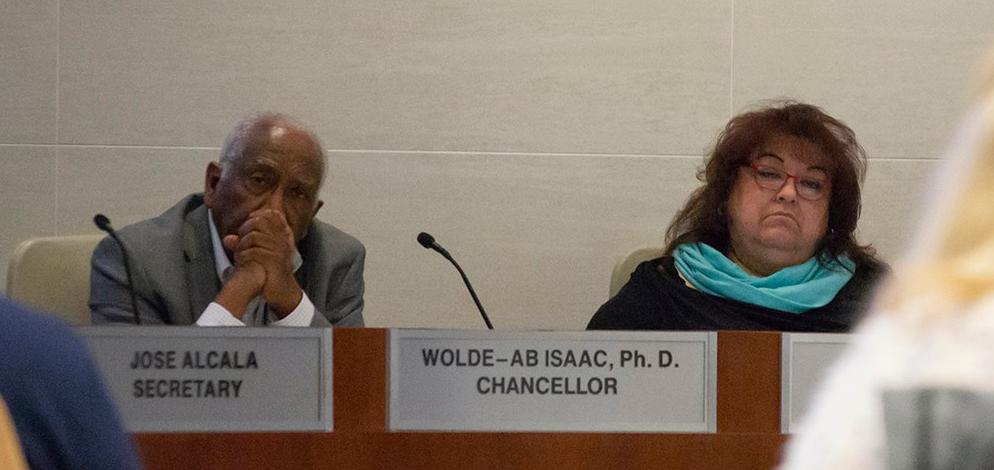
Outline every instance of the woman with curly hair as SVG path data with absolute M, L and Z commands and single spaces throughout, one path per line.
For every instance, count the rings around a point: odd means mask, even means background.
M 859 244 L 854 235 L 860 213 L 860 187 L 867 159 L 851 128 L 813 105 L 794 102 L 780 102 L 736 116 L 726 125 L 698 178 L 703 184 L 676 215 L 667 232 L 667 245 L 662 257 L 641 264 L 621 291 L 598 310 L 587 329 L 662 330 L 760 330 L 848 332 L 871 296 L 873 288 L 886 269 L 869 246 Z

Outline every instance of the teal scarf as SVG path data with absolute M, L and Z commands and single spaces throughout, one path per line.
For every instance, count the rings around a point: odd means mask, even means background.
M 833 260 L 822 265 L 814 256 L 804 263 L 782 269 L 766 277 L 757 277 L 747 273 L 739 266 L 720 252 L 705 243 L 680 244 L 673 253 L 675 265 L 686 281 L 703 293 L 792 313 L 802 313 L 828 304 L 853 275 L 855 263 L 843 255 L 838 262 Z

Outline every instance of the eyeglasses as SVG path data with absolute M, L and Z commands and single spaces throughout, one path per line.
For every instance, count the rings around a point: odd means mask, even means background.
M 804 199 L 811 201 L 815 201 L 821 199 L 828 191 L 828 178 L 802 177 L 790 174 L 780 169 L 764 165 L 760 165 L 753 162 L 743 166 L 746 166 L 752 169 L 756 183 L 763 188 L 775 191 L 780 191 L 786 183 L 789 178 L 793 178 L 797 194 Z

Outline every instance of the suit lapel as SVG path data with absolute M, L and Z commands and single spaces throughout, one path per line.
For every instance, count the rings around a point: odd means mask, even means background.
M 185 324 L 193 324 L 209 303 L 213 301 L 220 289 L 220 281 L 217 277 L 207 218 L 207 211 L 206 206 L 202 205 L 196 209 L 188 213 L 184 222 L 184 252 L 186 263 L 187 284 L 189 292 L 191 319 Z
M 319 267 L 321 256 L 319 248 L 321 242 L 320 236 L 316 231 L 316 221 L 313 221 L 310 229 L 307 235 L 297 244 L 297 248 L 301 255 L 302 261 L 301 268 L 295 273 L 295 277 L 302 290 L 311 298 L 312 302 L 323 302 L 323 299 L 314 297 L 319 294 L 316 290 L 321 283 L 321 277 Z

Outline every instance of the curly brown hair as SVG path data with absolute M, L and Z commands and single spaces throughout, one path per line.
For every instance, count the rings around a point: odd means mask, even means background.
M 861 208 L 861 184 L 865 175 L 866 155 L 852 130 L 842 122 L 813 105 L 787 100 L 768 103 L 758 109 L 741 114 L 731 119 L 720 134 L 704 168 L 698 171 L 697 178 L 704 184 L 692 193 L 685 205 L 674 217 L 666 233 L 666 255 L 671 255 L 679 244 L 703 242 L 724 253 L 728 253 L 730 241 L 726 205 L 738 176 L 739 168 L 750 161 L 757 149 L 777 136 L 792 136 L 812 142 L 830 159 L 827 170 L 832 183 L 827 230 L 816 249 L 816 253 L 825 253 L 831 260 L 845 254 L 858 264 L 880 264 L 874 249 L 868 245 L 859 245 L 854 235 Z

